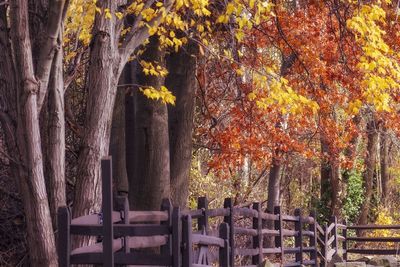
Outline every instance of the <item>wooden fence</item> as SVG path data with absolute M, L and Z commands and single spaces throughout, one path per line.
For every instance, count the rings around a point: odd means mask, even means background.
M 102 189 L 103 193 L 102 213 L 89 215 L 72 219 L 68 207 L 60 207 L 58 215 L 58 244 L 59 262 L 62 267 L 72 264 L 101 264 L 105 266 L 124 265 L 169 266 L 178 267 L 210 267 L 216 263 L 223 267 L 234 266 L 238 258 L 244 257 L 248 259 L 247 267 L 257 267 L 267 257 L 272 257 L 283 266 L 326 266 L 334 254 L 341 253 L 346 259 L 348 253 L 367 253 L 368 251 L 347 248 L 349 241 L 377 241 L 400 242 L 399 238 L 379 239 L 347 237 L 347 229 L 378 229 L 365 226 L 348 226 L 338 223 L 334 216 L 328 225 L 319 226 L 314 212 L 305 216 L 300 209 L 296 209 L 293 215 L 283 214 L 280 207 L 276 207 L 272 213 L 262 211 L 260 203 L 254 203 L 249 207 L 235 207 L 231 199 L 225 199 L 223 208 L 209 209 L 207 197 L 198 198 L 198 209 L 182 212 L 179 207 L 172 207 L 170 200 L 163 200 L 160 211 L 130 211 L 127 199 L 123 197 L 117 197 L 114 205 L 112 190 L 111 158 L 103 159 L 101 166 L 103 184 Z M 71 235 L 97 236 L 101 239 L 95 244 L 71 249 Z M 267 248 L 263 241 L 273 238 L 274 247 Z M 211 219 L 220 222 L 218 228 L 213 230 L 210 226 Z M 246 237 L 252 241 L 239 245 L 240 237 Z M 238 225 L 241 220 L 251 221 L 246 224 Z
M 320 241 L 323 244 L 322 249 L 324 256 L 322 256 L 324 262 L 329 262 L 335 254 L 347 255 L 345 243 L 346 229 L 346 224 L 339 224 L 336 217 L 332 217 L 329 224 L 325 225 L 323 229 L 321 227 L 321 232 L 324 231 L 324 241 Z
M 217 217 L 221 217 L 224 222 L 228 224 L 230 230 L 229 241 L 230 246 L 233 248 L 230 252 L 230 262 L 235 262 L 235 256 L 246 257 L 251 257 L 251 266 L 258 266 L 267 256 L 271 255 L 279 257 L 281 263 L 285 266 L 296 266 L 307 265 L 316 266 L 318 261 L 317 258 L 318 254 L 317 239 L 320 235 L 317 229 L 319 226 L 315 219 L 315 212 L 307 216 L 303 216 L 300 209 L 296 209 L 293 215 L 288 215 L 282 214 L 280 207 L 275 207 L 274 213 L 267 213 L 262 211 L 260 203 L 253 203 L 251 208 L 246 208 L 233 207 L 232 203 L 232 199 L 225 199 L 224 208 L 216 209 L 208 209 L 207 199 L 203 197 L 198 199 L 198 209 L 187 212 L 193 219 L 197 219 L 197 229 L 213 236 L 213 232 L 209 230 L 209 219 Z M 249 236 L 252 240 L 252 246 L 239 248 L 235 243 L 235 236 Z M 236 225 L 235 221 L 246 218 L 252 220 L 251 228 Z M 262 242 L 269 237 L 275 238 L 275 247 L 266 249 Z M 286 238 L 294 238 L 294 246 L 285 248 L 284 243 Z M 294 261 L 285 261 L 284 254 L 289 254 L 294 255 Z M 274 228 L 269 230 L 266 226 L 268 221 L 273 222 Z
M 347 259 L 347 254 L 352 253 L 368 255 L 400 255 L 400 235 L 396 236 L 364 236 L 365 232 L 377 230 L 400 230 L 400 225 L 356 225 L 352 226 L 347 226 L 344 245 L 347 252 L 344 256 L 345 259 Z M 378 241 L 380 244 L 379 248 L 373 248 L 375 249 L 367 248 L 360 248 L 363 244 L 364 246 L 366 242 L 370 242 L 376 244 Z M 362 231 L 364 232 L 362 236 L 349 236 L 347 232 L 352 230 L 355 231 Z M 394 248 L 388 248 L 390 243 L 397 246 Z M 384 247 L 386 243 L 386 248 Z

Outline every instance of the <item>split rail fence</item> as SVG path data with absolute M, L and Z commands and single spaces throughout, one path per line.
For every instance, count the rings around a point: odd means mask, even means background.
M 203 197 L 198 199 L 198 206 L 197 210 L 181 211 L 179 207 L 173 207 L 168 199 L 163 200 L 159 211 L 130 211 L 126 197 L 116 197 L 114 204 L 112 190 L 112 170 L 111 157 L 101 161 L 102 181 L 102 213 L 73 218 L 68 207 L 59 208 L 58 219 L 58 250 L 60 267 L 65 267 L 74 264 L 101 264 L 108 267 L 118 265 L 192 267 L 205 267 L 218 265 L 222 267 L 235 266 L 240 258 L 248 259 L 243 267 L 259 267 L 265 258 L 272 258 L 282 266 L 325 266 L 337 252 L 347 258 L 348 253 L 368 253 L 368 251 L 347 248 L 348 242 L 366 241 L 355 237 L 347 237 L 347 229 L 359 229 L 361 226 L 348 226 L 338 223 L 336 217 L 332 218 L 330 224 L 322 226 L 317 223 L 315 212 L 305 216 L 300 209 L 296 209 L 293 215 L 283 214 L 280 207 L 276 207 L 272 213 L 263 212 L 259 203 L 254 203 L 249 207 L 235 207 L 231 199 L 225 199 L 223 208 L 209 210 L 207 198 Z M 98 243 L 72 249 L 71 237 L 79 235 L 97 237 Z M 264 245 L 268 239 L 272 239 L 274 247 L 268 248 Z M 218 229 L 211 229 L 211 222 L 220 221 Z M 246 224 L 237 224 L 246 220 L 251 222 Z M 400 239 L 389 239 L 398 243 Z M 244 236 L 252 242 L 246 242 Z

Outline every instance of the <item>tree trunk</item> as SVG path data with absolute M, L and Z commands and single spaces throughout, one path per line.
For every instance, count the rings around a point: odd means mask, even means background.
M 274 213 L 274 207 L 280 205 L 280 189 L 281 176 L 280 178 L 282 166 L 275 156 L 272 160 L 271 166 L 269 172 L 268 186 L 267 209 L 267 213 Z M 266 247 L 271 248 L 275 247 L 275 237 L 266 237 L 265 240 Z M 267 225 L 268 229 L 274 229 L 274 221 L 267 221 L 266 225 Z
M 112 120 L 111 136 L 110 145 L 110 153 L 112 157 L 114 182 L 116 187 L 116 191 L 120 194 L 127 194 L 129 190 L 126 165 L 126 157 L 125 134 L 125 101 L 126 87 L 120 87 L 117 91 Z M 122 84 L 129 83 L 123 78 L 126 76 L 125 69 L 122 75 L 121 74 L 120 83 Z
M 189 193 L 189 179 L 192 155 L 192 141 L 193 125 L 194 105 L 196 85 L 196 57 L 198 53 L 198 45 L 192 42 L 175 53 L 173 53 L 167 57 L 167 68 L 169 73 L 165 82 L 167 88 L 171 90 L 176 97 L 176 101 L 175 106 L 168 106 L 169 139 L 170 145 L 170 152 L 171 190 L 172 201 L 175 206 L 186 207 Z
M 372 120 L 367 123 L 367 152 L 365 161 L 364 184 L 364 191 L 365 189 L 364 197 L 364 201 L 361 208 L 361 212 L 359 218 L 359 224 L 363 225 L 368 223 L 368 217 L 370 210 L 370 203 L 372 199 L 373 191 L 373 182 L 376 165 L 377 148 L 378 140 L 378 134 L 374 120 Z
M 96 15 L 93 37 L 91 48 L 88 75 L 88 80 L 86 86 L 88 92 L 88 98 L 86 110 L 85 125 L 78 162 L 78 175 L 75 190 L 73 212 L 73 217 L 76 217 L 99 211 L 101 203 L 101 187 L 100 166 L 101 158 L 108 155 L 112 115 L 119 75 L 119 56 L 117 48 L 117 42 L 114 30 L 115 26 L 112 19 L 108 19 L 103 16 Z M 74 247 L 86 244 L 90 238 L 76 238 L 73 244 Z M 100 8 L 108 8 L 115 11 L 115 1 L 102 1 L 103 6 Z
M 133 54 L 138 46 L 142 45 L 149 36 L 149 31 L 147 26 L 134 22 L 130 31 L 120 40 L 123 21 L 118 20 L 114 15 L 109 18 L 101 13 L 96 12 L 94 25 L 92 30 L 93 36 L 91 44 L 90 59 L 86 86 L 88 93 L 88 100 L 86 109 L 85 126 L 79 158 L 78 174 L 75 191 L 73 217 L 84 215 L 95 211 L 99 211 L 101 202 L 101 190 L 100 159 L 108 154 L 109 147 L 110 131 L 117 84 L 120 75 L 131 54 Z M 164 1 L 163 12 L 158 13 L 149 23 L 152 27 L 158 27 L 162 20 L 163 14 L 168 13 L 174 4 L 174 0 Z M 108 9 L 112 15 L 117 10 L 118 1 L 108 0 L 98 1 L 98 7 L 103 10 Z M 74 246 L 81 245 L 87 243 L 81 240 L 78 242 L 74 242 Z
M 280 187 L 281 179 L 281 165 L 280 160 L 278 156 L 280 152 L 279 149 L 276 149 L 272 156 L 271 166 L 269 172 L 268 189 L 267 208 L 268 212 L 274 212 L 274 206 L 278 206 L 280 203 L 280 195 L 281 185 Z M 286 57 L 282 53 L 282 61 L 280 69 L 280 76 L 284 76 L 294 63 L 296 59 L 295 55 L 293 53 Z M 274 238 L 267 238 L 266 241 L 267 247 L 274 247 Z M 281 115 L 279 119 L 276 123 L 276 128 L 279 129 L 281 128 L 281 123 L 283 119 Z M 267 222 L 268 229 L 274 229 L 273 222 Z
M 135 107 L 134 150 L 134 162 L 127 162 L 128 165 L 134 164 L 134 175 L 129 176 L 129 195 L 130 205 L 136 210 L 158 210 L 160 206 L 162 198 L 170 196 L 170 168 L 169 147 L 168 124 L 168 113 L 166 104 L 159 101 L 149 99 L 141 93 L 136 91 L 135 93 Z M 146 61 L 162 64 L 164 57 L 164 52 L 159 50 L 159 43 L 157 37 L 151 37 L 144 53 L 141 58 Z M 158 89 L 164 83 L 164 79 L 158 76 L 145 75 L 140 67 L 138 68 L 137 79 L 139 84 L 145 86 L 151 86 Z
M 382 195 L 381 202 L 383 206 L 387 206 L 388 202 L 389 184 L 390 179 L 389 172 L 389 145 L 390 141 L 387 130 L 384 126 L 381 132 L 381 136 L 380 163 L 381 176 L 382 184 Z
M 36 79 L 42 75 L 36 75 L 32 57 L 32 50 L 29 34 L 28 7 L 26 1 L 12 1 L 10 7 L 11 34 L 15 64 L 15 71 L 17 75 L 16 81 L 19 86 L 16 91 L 18 107 L 16 136 L 17 140 L 18 152 L 13 155 L 19 155 L 18 162 L 18 173 L 19 187 L 23 201 L 27 224 L 27 236 L 29 248 L 31 266 L 57 266 L 57 259 L 53 229 L 50 214 L 43 169 L 43 163 L 39 122 L 38 94 L 41 83 Z M 45 65 L 36 66 L 43 69 Z M 41 85 L 47 88 L 47 83 Z
M 339 163 L 334 154 L 333 156 L 328 141 L 325 136 L 321 136 L 321 153 L 323 158 L 321 160 L 321 198 L 322 206 L 327 208 L 325 216 L 340 216 L 340 209 L 341 203 L 339 194 L 340 188 L 340 168 Z
M 274 158 L 269 172 L 268 193 L 267 208 L 269 212 L 273 212 L 275 206 L 279 206 L 280 204 L 280 182 L 281 164 L 276 160 L 278 159 Z
M 342 173 L 342 183 L 341 187 L 343 196 L 347 196 L 348 192 L 347 185 L 350 178 L 350 176 L 351 172 L 355 170 L 355 167 L 358 159 L 359 153 L 359 145 L 361 138 L 360 134 L 359 127 L 361 120 L 361 115 L 357 115 L 353 117 L 352 121 L 355 126 L 356 126 L 358 130 L 356 134 L 352 137 L 349 143 L 344 151 L 344 156 L 345 156 L 347 160 L 352 160 L 352 164 L 344 169 Z
M 132 180 L 135 175 L 135 161 L 136 150 L 135 143 L 136 109 L 135 101 L 136 91 L 139 89 L 133 85 L 129 90 L 125 98 L 125 140 L 126 146 L 125 150 L 126 158 L 126 168 L 128 180 L 128 193 L 132 185 L 131 186 Z M 138 66 L 137 65 L 137 61 L 133 61 L 128 63 L 125 67 L 124 71 L 130 84 L 137 84 L 137 79 L 136 75 Z
M 66 205 L 65 165 L 65 131 L 64 108 L 64 85 L 62 63 L 62 51 L 57 51 L 55 57 L 50 78 L 48 98 L 47 99 L 47 111 L 45 106 L 43 109 L 48 113 L 47 142 L 46 146 L 47 152 L 45 156 L 46 178 L 48 182 L 48 192 L 51 217 L 53 222 L 53 228 L 56 229 L 57 225 L 57 212 L 59 207 Z

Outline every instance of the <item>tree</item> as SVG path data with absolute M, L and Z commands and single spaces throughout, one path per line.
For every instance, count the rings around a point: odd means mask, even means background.
M 119 20 L 118 6 L 116 1 L 106 0 L 100 2 L 97 7 L 102 12 L 96 12 L 93 28 L 93 37 L 90 47 L 90 61 L 86 86 L 89 93 L 86 110 L 85 127 L 79 159 L 78 174 L 74 202 L 73 216 L 77 217 L 100 209 L 101 197 L 100 191 L 101 187 L 100 168 L 100 159 L 108 154 L 112 115 L 117 87 L 117 84 L 123 69 L 131 55 L 150 35 L 148 26 L 157 28 L 174 3 L 173 0 L 165 2 L 163 7 L 157 11 L 151 7 L 152 1 L 147 1 L 145 6 L 138 7 L 136 1 L 125 9 L 137 15 L 134 21 L 127 25 L 131 30 L 122 38 L 121 32 L 124 26 L 123 20 Z M 147 22 L 147 26 L 141 24 L 143 19 Z M 74 245 L 81 244 L 82 240 Z
M 367 148 L 365 160 L 365 171 L 363 176 L 364 178 L 364 201 L 362 206 L 360 215 L 358 223 L 364 225 L 368 223 L 368 216 L 370 212 L 371 202 L 373 194 L 373 182 L 375 174 L 377 159 L 378 138 L 379 134 L 377 129 L 378 129 L 375 119 L 370 119 L 367 124 L 366 130 L 367 132 Z
M 51 96 L 48 98 L 49 110 L 53 116 L 49 120 L 49 124 L 59 119 L 52 114 L 61 110 L 62 102 L 54 101 L 56 97 L 60 101 L 59 93 L 63 90 L 59 44 L 63 17 L 66 8 L 65 1 L 43 1 L 48 8 L 44 20 L 38 22 L 28 11 L 28 1 L 11 1 L 10 6 L 4 5 L 0 6 L 1 57 L 5 63 L 0 75 L 2 80 L 1 93 L 2 101 L 1 122 L 6 134 L 8 152 L 13 155 L 13 162 L 12 167 L 13 173 L 18 180 L 18 185 L 24 204 L 24 209 L 26 217 L 30 259 L 32 266 L 57 266 L 54 234 L 50 216 L 59 205 L 64 205 L 64 171 L 62 162 L 49 162 L 49 170 L 48 174 L 49 184 L 57 186 L 50 192 L 51 210 L 49 204 L 45 181 L 43 152 L 41 135 L 40 128 L 39 116 L 48 93 L 49 81 L 52 88 Z M 58 140 L 63 137 L 63 126 L 57 127 L 51 124 L 48 141 Z M 63 141 L 51 143 L 52 147 L 48 147 L 50 154 L 63 149 Z M 29 6 L 38 6 L 40 1 L 31 1 Z M 7 20 L 7 11 L 9 9 L 10 25 Z M 39 35 L 43 37 L 39 39 L 33 39 Z M 57 159 L 62 160 L 57 155 Z
M 130 136 L 134 151 L 130 152 L 134 154 L 133 160 L 126 161 L 128 165 L 133 165 L 133 173 L 128 173 L 130 187 L 129 192 L 130 205 L 136 210 L 158 210 L 162 199 L 170 197 L 170 160 L 169 147 L 168 124 L 168 113 L 166 103 L 159 101 L 149 99 L 140 92 L 136 91 L 134 93 L 134 133 Z M 157 36 L 150 37 L 150 42 L 146 47 L 142 56 L 140 57 L 142 64 L 146 65 L 147 62 L 157 62 L 159 66 L 164 66 L 164 52 L 158 48 L 160 44 Z M 160 89 L 164 82 L 164 75 L 146 75 L 143 70 L 143 66 L 136 69 L 137 81 L 143 88 L 142 90 L 153 88 Z
M 182 207 L 187 206 L 189 191 L 189 179 L 192 156 L 192 141 L 194 122 L 194 115 L 195 93 L 197 85 L 196 77 L 198 48 L 198 44 L 193 41 L 188 41 L 190 42 L 177 52 L 170 53 L 166 58 L 168 73 L 165 83 L 166 87 L 171 89 L 176 98 L 176 102 L 174 106 L 168 106 L 169 141 L 171 189 L 171 195 L 173 203 Z
M 389 167 L 390 169 L 389 160 L 389 156 L 390 138 L 389 133 L 384 125 L 381 127 L 380 136 L 380 170 L 381 174 L 382 192 L 381 201 L 384 206 L 388 205 L 388 198 L 389 192 L 390 178 Z

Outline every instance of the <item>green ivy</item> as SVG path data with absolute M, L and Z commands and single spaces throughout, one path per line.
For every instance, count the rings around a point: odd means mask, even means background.
M 361 171 L 353 170 L 348 173 L 347 189 L 347 193 L 343 203 L 344 213 L 346 220 L 350 222 L 354 222 L 357 218 L 359 214 L 361 206 L 363 202 L 364 198 L 363 177 Z

